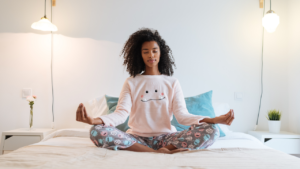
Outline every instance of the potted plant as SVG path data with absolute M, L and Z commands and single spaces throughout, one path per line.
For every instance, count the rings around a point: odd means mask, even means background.
M 281 120 L 280 122 L 281 116 L 281 112 L 278 110 L 272 109 L 274 110 L 269 110 L 268 112 L 268 116 L 267 116 L 269 128 L 269 132 L 274 133 L 278 133 L 280 132 Z

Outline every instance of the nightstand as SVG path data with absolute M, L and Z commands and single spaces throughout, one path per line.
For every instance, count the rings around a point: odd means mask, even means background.
M 36 143 L 40 141 L 47 135 L 53 132 L 55 130 L 53 129 L 38 129 L 32 128 L 34 129 L 29 130 L 29 128 L 18 129 L 14 130 L 6 131 L 2 133 L 1 143 L 0 150 L 0 155 L 2 155 L 4 151 L 12 151 L 22 147 L 25 146 Z
M 250 131 L 247 133 L 255 137 L 260 140 L 263 144 L 274 149 L 290 154 L 300 154 L 300 135 L 283 131 L 282 131 L 279 133 L 271 133 L 268 131 Z

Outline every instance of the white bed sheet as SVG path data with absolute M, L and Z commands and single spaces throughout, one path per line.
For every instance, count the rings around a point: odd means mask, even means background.
M 243 148 L 260 149 L 271 149 L 271 148 L 266 146 L 256 138 L 248 134 L 243 133 L 239 132 L 230 132 L 224 137 L 222 137 L 217 140 L 213 145 L 208 148 L 208 149 L 223 148 Z
M 121 168 L 136 169 L 145 168 L 150 169 L 157 168 L 162 169 L 185 168 L 189 168 L 193 169 L 197 168 L 216 169 L 231 169 L 235 168 L 252 169 L 287 169 L 299 169 L 300 163 L 300 159 L 282 152 L 266 147 L 255 138 L 247 134 L 235 132 L 230 133 L 226 137 L 218 139 L 209 149 L 188 151 L 172 154 L 164 154 L 149 152 L 135 152 L 122 150 L 116 151 L 103 148 L 97 148 L 89 138 L 89 130 L 85 129 L 68 129 L 66 130 L 60 130 L 53 133 L 48 136 L 41 142 L 31 145 L 23 147 L 6 155 L 0 156 L 0 169 L 5 168 L 37 168 L 46 169 L 50 168 L 75 169 L 83 168 L 87 169 L 100 168 L 108 168 L 117 169 Z

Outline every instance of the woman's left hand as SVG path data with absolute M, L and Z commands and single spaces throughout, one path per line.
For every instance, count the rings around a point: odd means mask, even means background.
M 233 109 L 230 109 L 230 110 L 227 114 L 223 115 L 213 118 L 214 123 L 218 124 L 216 123 L 222 124 L 231 125 L 231 124 L 234 119 L 234 113 Z

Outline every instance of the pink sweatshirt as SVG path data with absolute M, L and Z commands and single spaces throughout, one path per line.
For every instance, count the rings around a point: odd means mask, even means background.
M 167 133 L 176 132 L 176 128 L 170 122 L 173 117 L 173 113 L 180 124 L 184 125 L 201 124 L 198 122 L 208 116 L 203 116 L 193 115 L 188 112 L 182 91 L 179 82 L 176 78 L 165 75 L 137 75 L 135 78 L 131 77 L 127 78 L 123 86 L 115 112 L 107 115 L 103 115 L 100 117 L 104 122 L 107 125 L 117 126 L 125 122 L 130 113 L 128 124 L 130 128 L 125 132 L 128 133 L 146 137 L 156 136 Z

